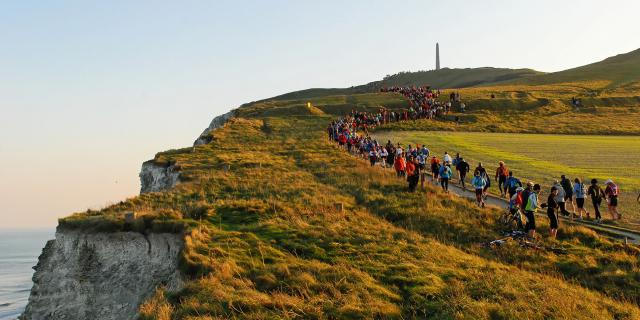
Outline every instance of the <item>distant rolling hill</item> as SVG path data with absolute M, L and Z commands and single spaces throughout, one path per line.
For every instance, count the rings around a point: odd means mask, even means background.
M 586 81 L 603 81 L 601 80 L 611 81 L 608 87 L 616 87 L 631 83 L 640 81 L 640 49 L 635 49 L 637 50 L 607 58 L 601 61 L 583 66 L 558 72 L 542 74 L 533 76 L 514 79 L 499 82 L 499 84 L 529 84 L 534 85 Z

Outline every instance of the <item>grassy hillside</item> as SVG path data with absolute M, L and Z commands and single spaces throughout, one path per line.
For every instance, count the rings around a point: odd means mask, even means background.
M 240 117 L 212 133 L 212 142 L 205 145 L 159 153 L 154 160 L 158 163 L 174 163 L 181 169 L 184 183 L 169 192 L 144 194 L 98 211 L 79 213 L 59 221 L 63 228 L 99 228 L 103 231 L 135 230 L 186 232 L 186 244 L 180 268 L 189 276 L 186 288 L 177 294 L 167 294 L 161 290 L 141 307 L 142 319 L 206 319 L 241 318 L 249 319 L 412 318 L 456 319 L 611 319 L 632 319 L 640 317 L 638 288 L 640 279 L 637 248 L 614 243 L 584 228 L 562 228 L 558 245 L 568 249 L 568 255 L 525 249 L 513 244 L 494 251 L 481 248 L 478 244 L 499 237 L 501 229 L 495 221 L 498 211 L 490 209 L 480 210 L 469 201 L 444 194 L 432 187 L 413 194 L 405 193 L 406 183 L 390 172 L 368 166 L 365 161 L 355 159 L 326 140 L 324 129 L 331 116 L 326 113 L 346 109 L 345 100 L 356 99 L 356 103 L 376 103 L 390 96 L 372 96 L 318 99 L 318 106 L 309 108 L 295 101 L 257 104 L 240 109 Z M 124 212 L 132 210 L 140 215 L 132 226 L 124 224 Z M 342 203 L 344 211 L 335 210 L 334 203 Z
M 375 82 L 375 87 L 402 86 L 416 86 L 429 85 L 435 88 L 445 89 L 450 88 L 461 88 L 468 87 L 490 83 L 518 79 L 525 79 L 529 77 L 542 74 L 543 73 L 530 69 L 514 69 L 485 67 L 483 68 L 476 68 L 454 69 L 445 68 L 440 70 L 435 70 L 412 72 L 403 72 L 393 75 L 385 77 L 382 81 Z
M 579 67 L 558 72 L 538 75 L 531 77 L 517 79 L 507 82 L 519 84 L 530 84 L 534 85 L 584 81 L 592 81 L 596 80 L 609 81 L 609 87 L 614 87 L 640 81 L 640 48 L 631 52 L 610 57 L 602 61 Z

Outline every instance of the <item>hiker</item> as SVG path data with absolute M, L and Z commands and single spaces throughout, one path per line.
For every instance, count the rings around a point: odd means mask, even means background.
M 590 218 L 589 212 L 584 208 L 585 199 L 586 193 L 586 188 L 579 178 L 575 178 L 574 181 L 573 192 L 575 196 L 575 199 L 577 207 L 577 213 L 579 214 L 578 219 L 581 220 L 583 219 L 583 213 L 586 213 L 586 218 Z
M 484 197 L 483 199 L 484 188 L 486 184 L 486 181 L 480 176 L 480 172 L 477 170 L 474 171 L 474 176 L 472 179 L 471 183 L 474 188 L 476 197 L 477 205 L 483 208 L 485 207 Z
M 395 156 L 395 148 L 392 144 L 387 150 L 388 152 L 387 159 L 387 163 L 388 167 L 393 168 L 395 168 L 394 164 Z
M 505 184 L 509 173 L 509 170 L 505 165 L 503 161 L 499 161 L 499 166 L 496 170 L 495 179 L 498 183 L 499 189 L 501 193 L 501 197 L 505 197 L 507 192 Z
M 450 179 L 452 175 L 452 171 L 449 164 L 444 164 L 446 165 L 441 166 L 439 173 L 440 179 L 440 183 L 443 190 L 447 193 L 449 192 L 448 187 L 449 183 L 449 179 Z
M 459 180 L 462 186 L 463 190 L 466 190 L 465 181 L 467 173 L 470 171 L 470 167 L 468 163 L 463 159 L 465 158 L 461 158 L 456 166 L 456 170 L 457 170 L 459 176 Z
M 431 167 L 432 176 L 432 180 L 437 184 L 440 166 L 440 163 L 436 156 L 433 156 L 430 163 Z
M 396 156 L 394 163 L 396 171 L 398 177 L 403 177 L 405 174 L 406 167 L 405 158 L 401 155 Z
M 611 180 L 613 179 L 608 179 L 605 183 L 606 186 L 604 192 L 608 205 L 608 210 L 613 220 L 617 220 L 621 219 L 621 214 L 617 211 L 618 199 L 619 189 L 617 185 Z
M 575 206 L 573 202 L 573 186 L 570 179 L 566 178 L 566 176 L 565 175 L 561 175 L 561 179 L 560 183 L 565 193 L 564 199 L 565 203 L 565 210 L 567 204 L 571 204 L 572 210 L 575 215 L 576 210 Z
M 375 165 L 377 161 L 378 156 L 378 152 L 376 151 L 375 147 L 372 147 L 369 152 L 369 158 L 371 167 L 375 166 Z
M 601 214 L 599 208 L 604 197 L 604 192 L 598 184 L 597 178 L 596 180 L 595 178 L 591 180 L 591 184 L 588 189 L 587 194 L 590 195 L 594 209 L 595 215 L 595 223 L 601 223 Z
M 518 220 L 517 218 L 518 228 L 523 228 L 522 223 L 521 217 L 519 212 L 523 202 L 522 193 L 525 189 L 521 187 L 518 187 L 513 195 L 510 197 L 509 202 L 509 211 L 512 216 L 518 214 Z
M 420 171 L 420 179 L 421 189 L 424 189 L 424 185 L 426 178 L 426 164 L 428 155 L 425 155 L 421 148 L 416 158 L 417 160 L 417 166 L 419 167 Z
M 478 166 L 475 170 L 476 171 L 478 171 L 480 175 L 480 177 L 484 179 L 486 183 L 483 189 L 483 198 L 486 199 L 487 197 L 487 191 L 490 186 L 490 184 L 491 180 L 490 180 L 485 168 L 483 167 L 481 161 L 480 163 L 479 161 Z
M 535 184 L 531 189 L 531 191 L 528 195 L 527 199 L 522 201 L 525 207 L 525 215 L 527 219 L 527 224 L 526 222 L 525 228 L 530 238 L 535 238 L 536 229 L 535 218 L 535 214 L 538 208 L 538 195 L 541 189 L 540 184 Z M 531 182 L 528 184 L 532 184 Z
M 406 164 L 406 172 L 408 184 L 409 192 L 414 192 L 417 185 L 417 179 L 419 172 L 417 167 L 416 169 L 415 160 L 412 155 L 411 157 L 410 155 L 409 160 Z
M 505 184 L 505 188 L 507 191 L 509 198 L 512 198 L 515 193 L 517 192 L 517 188 L 522 188 L 523 186 L 520 180 L 513 176 L 513 171 L 509 171 L 509 176 L 506 181 Z
M 553 185 L 557 190 L 556 189 L 556 194 L 555 201 L 557 205 L 563 216 L 568 216 L 571 214 L 566 210 L 565 199 L 565 195 L 564 188 L 563 188 L 558 180 L 555 180 Z
M 449 164 L 453 163 L 452 162 L 452 159 L 450 155 L 446 152 L 445 151 L 443 158 L 443 163 L 444 165 Z
M 558 198 L 559 192 L 562 188 L 558 189 L 556 186 L 552 186 L 547 202 L 544 206 L 548 207 L 547 208 L 547 215 L 549 219 L 550 227 L 550 237 L 555 239 L 557 234 L 558 224 L 558 218 L 556 214 L 556 209 L 560 208 L 556 201 Z
M 379 154 L 381 162 L 382 167 L 385 168 L 387 167 L 386 161 L 389 154 L 385 147 L 382 147 L 382 148 Z

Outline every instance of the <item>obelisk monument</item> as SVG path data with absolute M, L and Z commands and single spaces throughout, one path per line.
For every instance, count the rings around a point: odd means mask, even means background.
M 440 70 L 440 64 L 439 47 L 439 43 L 436 43 L 436 70 Z

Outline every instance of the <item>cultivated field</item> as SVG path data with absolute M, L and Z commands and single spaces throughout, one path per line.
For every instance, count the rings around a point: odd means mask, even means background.
M 619 209 L 625 214 L 622 223 L 638 228 L 640 224 L 640 207 L 636 200 L 640 187 L 640 169 L 638 168 L 640 155 L 640 140 L 636 137 L 610 136 L 545 135 L 537 134 L 473 133 L 443 132 L 417 132 L 379 132 L 375 134 L 379 141 L 388 141 L 415 144 L 425 144 L 440 157 L 446 151 L 454 156 L 458 151 L 474 168 L 480 160 L 490 172 L 494 172 L 498 161 L 503 160 L 514 173 L 523 180 L 531 180 L 548 186 L 563 173 L 572 178 L 578 177 L 585 181 L 595 177 L 602 182 L 612 177 L 622 190 Z M 609 218 L 604 205 L 602 209 L 604 218 Z M 497 192 L 497 186 L 494 182 L 491 188 Z M 587 205 L 588 211 L 593 212 L 588 201 Z

